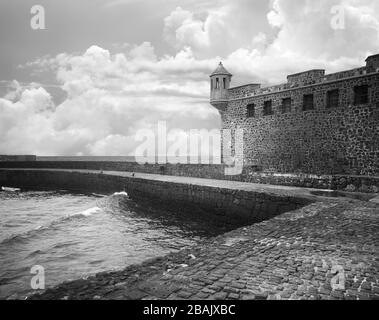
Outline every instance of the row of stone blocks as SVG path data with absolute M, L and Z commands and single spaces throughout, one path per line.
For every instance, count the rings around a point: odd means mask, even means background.
M 302 187 L 324 189 L 342 190 L 352 192 L 379 193 L 379 176 L 332 175 L 296 174 L 290 174 L 270 172 L 256 172 L 255 166 L 248 166 L 244 167 L 242 173 L 238 175 L 229 176 L 225 175 L 225 165 L 213 165 L 197 164 L 199 165 L 169 164 L 164 165 L 156 164 L 147 164 L 143 165 L 131 162 L 91 161 L 32 161 L 28 162 L 0 162 L 0 168 L 27 168 L 50 169 L 76 169 L 89 170 L 122 171 L 147 173 L 179 176 L 238 181 L 245 182 Z
M 0 185 L 30 189 L 61 189 L 91 192 L 100 192 L 106 194 L 111 194 L 118 191 L 126 191 L 132 199 L 137 201 L 147 199 L 166 206 L 176 208 L 185 207 L 193 213 L 207 215 L 203 218 L 212 218 L 232 224 L 248 224 L 268 219 L 282 213 L 296 209 L 309 203 L 309 199 L 283 196 L 261 192 L 254 192 L 206 186 L 163 181 L 103 174 L 55 171 L 31 170 L 0 170 Z

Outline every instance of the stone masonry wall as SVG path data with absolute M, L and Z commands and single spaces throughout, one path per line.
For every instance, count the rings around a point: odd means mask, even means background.
M 379 72 L 367 75 L 355 77 L 338 81 L 330 82 L 267 94 L 258 95 L 247 98 L 230 100 L 227 109 L 222 115 L 223 129 L 235 129 L 239 127 L 244 129 L 244 158 L 245 164 L 259 166 L 265 171 L 284 173 L 335 174 L 358 175 L 379 175 Z M 354 105 L 354 86 L 369 85 L 369 104 Z M 327 109 L 326 104 L 327 92 L 334 89 L 339 89 L 340 94 L 339 107 Z M 314 110 L 303 111 L 303 97 L 307 94 L 314 94 Z M 283 114 L 281 107 L 283 98 L 292 98 L 291 112 Z M 263 116 L 263 105 L 266 100 L 272 100 L 273 115 Z M 255 117 L 247 118 L 247 104 L 255 104 Z
M 105 174 L 59 171 L 29 170 L 0 170 L 0 185 L 37 190 L 44 190 L 59 189 L 98 192 L 109 194 L 119 191 L 126 191 L 131 199 L 144 199 L 153 200 L 176 207 L 192 207 L 195 214 L 204 214 L 208 216 L 214 216 L 217 220 L 231 225 L 240 224 L 248 224 L 268 219 L 279 214 L 299 208 L 312 202 L 312 200 L 306 198 L 272 194 L 265 192 L 256 192 L 181 183 L 145 179 L 145 178 L 126 177 Z
M 203 164 L 195 165 L 187 164 L 189 165 L 181 164 L 176 165 L 170 164 L 163 165 L 157 164 L 148 164 L 142 165 L 132 162 L 110 161 L 31 161 L 27 162 L 0 162 L 0 169 L 21 168 L 50 169 L 66 169 L 118 171 L 148 173 L 155 174 L 177 176 L 193 177 L 210 179 L 227 180 L 266 184 L 291 186 L 324 189 L 340 190 L 352 192 L 379 193 L 379 176 L 334 175 L 319 175 L 299 173 L 294 173 L 288 174 L 284 173 L 264 172 L 257 171 L 257 167 L 248 165 L 244 167 L 241 174 L 235 175 L 225 175 L 225 165 L 207 165 Z
M 312 70 L 292 75 L 289 75 L 287 78 L 289 84 L 293 84 L 306 85 L 315 83 L 325 76 L 325 70 Z

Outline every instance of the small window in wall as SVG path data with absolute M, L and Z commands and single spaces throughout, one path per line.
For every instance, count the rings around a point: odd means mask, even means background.
M 266 116 L 271 115 L 273 114 L 272 107 L 272 100 L 269 100 L 264 102 L 263 115 Z
M 219 79 L 220 78 L 216 78 L 216 89 L 219 89 L 220 88 Z
M 304 95 L 303 100 L 303 111 L 313 110 L 314 108 L 314 95 L 312 94 L 307 94 L 309 95 Z
M 212 78 L 211 80 L 211 90 L 213 90 L 214 89 L 213 80 Z
M 223 78 L 223 88 L 226 89 L 226 78 Z
M 255 104 L 251 104 L 247 105 L 247 116 L 248 118 L 255 117 Z
M 339 91 L 340 90 L 336 89 L 327 92 L 327 108 L 337 108 L 339 105 Z
M 354 104 L 357 105 L 362 104 L 366 104 L 369 102 L 368 95 L 368 85 L 364 85 L 362 86 L 358 86 L 354 87 Z
M 286 98 L 282 100 L 282 113 L 287 113 L 291 112 L 292 99 L 290 98 Z

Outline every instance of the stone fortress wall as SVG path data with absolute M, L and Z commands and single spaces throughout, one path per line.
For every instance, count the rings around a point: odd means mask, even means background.
M 324 70 L 312 70 L 288 76 L 286 84 L 264 88 L 256 84 L 230 88 L 228 82 L 226 88 L 211 88 L 211 103 L 220 111 L 223 129 L 244 128 L 244 164 L 255 166 L 266 172 L 323 174 L 379 175 L 379 55 L 368 57 L 366 66 L 352 70 L 326 75 Z M 216 73 L 211 75 L 212 81 L 216 77 L 226 77 L 230 81 L 231 75 L 220 65 Z M 212 91 L 224 90 L 223 101 L 217 101 L 217 96 Z M 232 133 L 233 147 L 235 142 Z M 223 141 L 224 149 L 227 141 Z
M 61 170 L 88 170 L 101 172 L 104 171 L 117 171 L 135 173 L 144 173 L 175 176 L 201 178 L 255 183 L 322 189 L 338 190 L 352 192 L 375 193 L 379 193 L 379 176 L 336 175 L 319 175 L 299 173 L 292 174 L 268 172 L 257 172 L 255 167 L 247 166 L 244 167 L 241 174 L 235 175 L 225 175 L 225 171 L 226 165 L 184 164 L 146 164 L 142 165 L 134 162 L 118 161 L 8 161 L 0 161 L 0 171 L 10 169 L 41 169 L 52 170 L 56 169 Z M 2 186 L 8 186 L 6 183 Z
M 232 226 L 249 224 L 265 220 L 285 212 L 294 210 L 316 201 L 315 197 L 309 194 L 272 190 L 267 190 L 263 188 L 247 190 L 237 188 L 219 187 L 196 182 L 188 183 L 178 179 L 174 181 L 145 177 L 131 177 L 118 172 L 103 174 L 94 171 L 80 172 L 80 170 L 68 171 L 60 169 L 51 170 L 13 169 L 8 170 L 0 169 L 0 185 L 21 188 L 25 190 L 61 190 L 102 193 L 106 195 L 125 190 L 133 200 L 142 201 L 153 201 L 162 205 L 167 205 L 171 208 L 187 208 L 192 210 L 192 214 L 202 214 L 214 219 L 213 222 L 220 222 Z

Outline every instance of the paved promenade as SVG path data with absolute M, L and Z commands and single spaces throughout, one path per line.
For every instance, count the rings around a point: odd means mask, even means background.
M 283 214 L 266 221 L 232 231 L 205 242 L 198 246 L 175 253 L 115 272 L 104 272 L 88 278 L 62 284 L 39 295 L 30 296 L 30 299 L 355 299 L 379 299 L 379 203 L 339 198 L 336 199 L 320 197 L 317 201 L 303 208 Z M 278 192 L 285 192 L 309 195 L 309 190 L 289 187 L 271 186 L 212 180 L 206 182 L 230 188 L 253 188 Z M 204 179 L 160 176 L 154 178 L 182 182 L 187 178 L 189 183 L 205 183 Z M 135 174 L 135 177 L 152 178 L 153 175 Z M 130 173 L 117 173 L 117 175 L 130 175 Z

